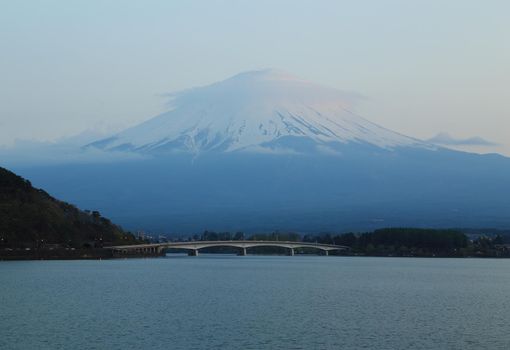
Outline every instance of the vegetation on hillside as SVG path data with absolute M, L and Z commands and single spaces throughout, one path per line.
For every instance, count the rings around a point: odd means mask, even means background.
M 136 241 L 135 237 L 113 224 L 108 219 L 103 217 L 96 211 L 82 211 L 70 204 L 57 200 L 44 191 L 33 187 L 29 181 L 3 168 L 0 168 L 0 247 L 16 247 L 39 248 L 57 244 L 62 246 L 79 248 L 88 247 L 99 247 L 106 243 L 123 244 L 128 244 Z

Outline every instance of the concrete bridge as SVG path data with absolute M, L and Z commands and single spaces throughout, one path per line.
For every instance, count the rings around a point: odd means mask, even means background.
M 147 244 L 133 245 L 115 246 L 105 247 L 105 249 L 111 249 L 115 255 L 132 254 L 145 254 L 149 255 L 156 254 L 160 254 L 166 249 L 180 249 L 187 250 L 189 255 L 194 256 L 198 256 L 200 249 L 215 247 L 233 247 L 239 249 L 239 255 L 246 255 L 249 248 L 258 247 L 275 247 L 286 248 L 288 251 L 288 255 L 294 255 L 295 249 L 306 248 L 312 248 L 322 252 L 328 256 L 330 251 L 351 249 L 346 246 L 321 244 L 305 242 L 279 241 L 262 241 L 240 240 L 233 240 L 231 241 L 200 241 L 178 242 L 171 242 Z

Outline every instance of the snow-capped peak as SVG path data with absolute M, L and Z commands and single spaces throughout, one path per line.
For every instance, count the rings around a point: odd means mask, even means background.
M 321 146 L 333 143 L 364 143 L 388 149 L 400 146 L 424 145 L 418 140 L 401 135 L 377 125 L 351 112 L 353 102 L 360 97 L 356 94 L 321 86 L 295 77 L 279 70 L 270 69 L 241 73 L 223 81 L 206 86 L 178 92 L 172 95 L 172 109 L 169 111 L 107 139 L 96 142 L 90 145 L 109 150 L 124 150 L 150 152 L 155 151 L 189 151 L 195 153 L 205 151 L 222 151 L 261 150 L 274 147 L 274 143 L 284 139 L 307 140 Z

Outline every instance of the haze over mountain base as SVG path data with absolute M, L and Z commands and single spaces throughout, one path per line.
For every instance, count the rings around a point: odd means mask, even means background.
M 144 160 L 93 164 L 70 164 L 15 169 L 21 174 L 58 197 L 77 204 L 81 208 L 96 208 L 116 222 L 130 229 L 139 229 L 168 233 L 196 233 L 205 230 L 254 232 L 275 230 L 305 232 L 365 230 L 381 227 L 398 226 L 429 227 L 510 227 L 510 181 L 510 159 L 492 154 L 484 156 L 447 150 L 434 151 L 405 148 L 387 151 L 372 147 L 344 147 L 342 154 L 324 155 L 218 154 L 195 158 L 189 155 L 158 157 Z

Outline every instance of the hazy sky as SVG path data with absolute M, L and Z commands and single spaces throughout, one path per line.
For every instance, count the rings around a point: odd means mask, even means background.
M 49 140 L 78 133 L 91 128 L 114 130 L 145 120 L 165 109 L 165 93 L 221 80 L 243 71 L 272 67 L 282 69 L 307 79 L 337 88 L 356 91 L 368 97 L 356 110 L 370 120 L 397 131 L 420 138 L 428 138 L 444 130 L 459 138 L 479 136 L 506 146 L 505 153 L 510 155 L 510 1 L 429 0 L 317 1 L 252 1 L 170 1 L 90 1 L 47 1 L 0 0 L 0 144 L 10 144 L 15 139 L 34 139 Z

